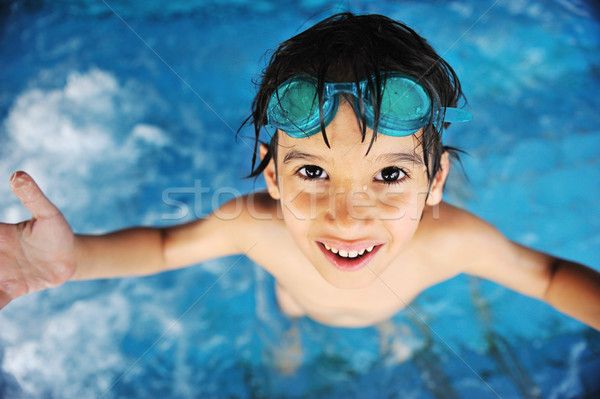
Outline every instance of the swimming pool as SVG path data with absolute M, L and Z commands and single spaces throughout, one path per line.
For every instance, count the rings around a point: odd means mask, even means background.
M 249 171 L 248 131 L 236 143 L 233 133 L 247 114 L 254 89 L 250 82 L 264 64 L 263 51 L 338 10 L 381 13 L 408 23 L 431 42 L 460 75 L 475 121 L 449 129 L 447 143 L 464 149 L 471 155 L 463 158 L 468 181 L 455 171 L 447 187 L 447 199 L 489 220 L 515 241 L 600 268 L 600 214 L 596 200 L 600 195 L 600 66 L 600 22 L 591 2 L 559 0 L 502 1 L 301 1 L 284 7 L 273 1 L 212 1 L 134 2 L 28 1 L 1 4 L 0 182 L 6 182 L 14 169 L 30 171 L 78 232 L 97 233 L 137 224 L 162 225 L 202 216 L 232 195 L 263 187 L 262 181 L 242 180 Z M 232 257 L 153 277 L 74 283 L 19 299 L 0 312 L 0 396 L 4 398 L 152 398 L 231 397 L 571 398 L 600 396 L 600 334 L 536 301 L 511 292 L 492 283 L 461 276 L 422 293 L 410 309 L 395 316 L 382 332 L 374 328 L 352 329 L 330 328 L 304 318 L 294 324 L 277 311 L 271 277 L 243 257 Z M 0 220 L 15 222 L 28 217 L 4 184 L 0 184 Z

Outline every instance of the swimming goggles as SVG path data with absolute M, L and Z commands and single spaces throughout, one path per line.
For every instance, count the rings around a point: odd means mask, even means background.
M 377 132 L 390 136 L 400 137 L 412 135 L 430 122 L 432 102 L 422 85 L 412 78 L 400 73 L 390 73 L 382 81 L 383 88 Z M 285 81 L 271 96 L 267 111 L 268 126 L 281 130 L 294 139 L 314 135 L 321 130 L 317 84 L 317 79 L 307 75 L 300 75 Z M 375 112 L 371 92 L 368 87 L 366 78 L 358 83 L 324 83 L 322 115 L 325 127 L 334 119 L 339 103 L 338 93 L 348 93 L 357 98 L 361 93 L 363 108 L 367 126 L 373 130 L 375 123 Z M 454 123 L 471 121 L 472 116 L 467 110 L 449 107 L 434 106 L 433 121 Z M 356 115 L 360 115 L 361 101 L 352 101 Z

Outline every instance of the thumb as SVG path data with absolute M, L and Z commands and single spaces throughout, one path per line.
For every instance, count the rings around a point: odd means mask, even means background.
M 31 212 L 36 219 L 41 219 L 53 217 L 60 213 L 58 209 L 49 201 L 35 182 L 27 173 L 20 171 L 13 174 L 10 180 L 10 185 L 13 192 L 24 206 Z

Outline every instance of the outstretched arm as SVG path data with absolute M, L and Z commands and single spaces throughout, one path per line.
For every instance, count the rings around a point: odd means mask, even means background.
M 498 253 L 490 252 L 489 263 L 473 273 L 485 278 L 495 281 L 523 294 L 545 301 L 558 310 L 600 331 L 600 273 L 588 267 L 541 252 L 532 249 L 510 241 L 497 233 L 495 248 Z
M 497 276 L 496 280 L 519 292 L 543 300 L 558 310 L 595 328 L 600 330 L 600 273 L 590 268 L 580 264 L 552 256 L 509 241 L 508 245 L 511 249 L 514 259 L 514 266 L 506 271 L 514 274 L 510 278 Z
M 546 260 L 546 267 L 548 270 L 548 284 L 543 296 L 544 300 L 559 310 L 593 327 L 600 331 L 600 273 L 583 265 L 557 258 L 548 256 Z
M 492 226 L 480 219 L 463 211 L 460 220 L 463 241 L 469 243 L 468 250 L 461 254 L 461 260 L 466 267 L 465 272 L 494 281 L 523 294 L 542 300 L 564 313 L 600 331 L 600 273 L 588 267 L 535 250 L 510 241 Z
M 72 280 L 79 280 L 155 274 L 163 271 L 175 269 L 202 262 L 206 260 L 239 253 L 240 235 L 240 220 L 222 219 L 213 214 L 208 217 L 183 224 L 165 228 L 152 228 L 136 227 L 96 236 L 75 235 L 76 267 Z M 238 207 L 235 203 L 231 202 L 221 206 L 219 215 L 236 211 L 227 209 Z
M 152 274 L 200 262 L 207 259 L 237 253 L 234 225 L 213 216 L 182 225 L 161 229 L 137 227 L 97 236 L 74 235 L 63 215 L 46 197 L 30 176 L 23 172 L 17 172 L 12 176 L 10 184 L 14 193 L 22 203 L 34 215 L 30 220 L 15 224 L 0 223 L 0 308 L 4 307 L 13 299 L 26 294 L 62 284 L 70 279 L 78 280 Z

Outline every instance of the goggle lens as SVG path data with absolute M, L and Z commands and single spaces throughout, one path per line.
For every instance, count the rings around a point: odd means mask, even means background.
M 268 114 L 269 124 L 284 131 L 294 134 L 302 133 L 311 130 L 309 125 L 314 124 L 314 120 L 319 121 L 319 112 L 317 90 L 315 83 L 304 79 L 298 79 L 286 83 L 278 88 L 277 92 L 273 94 L 269 103 L 268 110 Z
M 392 136 L 409 136 L 429 123 L 432 103 L 424 88 L 418 82 L 398 73 L 387 76 L 382 94 L 378 129 L 380 133 Z M 298 76 L 283 83 L 272 96 L 269 102 L 267 113 L 268 125 L 276 128 L 295 138 L 310 136 L 321 130 L 317 88 L 317 80 L 309 76 Z M 349 93 L 356 97 L 358 92 L 356 85 L 352 83 L 326 83 L 323 98 L 323 117 L 325 126 L 329 124 L 337 111 L 338 93 Z M 368 128 L 373 129 L 375 123 L 374 107 L 371 100 L 371 96 L 365 80 L 360 82 L 361 93 L 363 98 L 364 110 Z M 447 107 L 435 112 L 443 111 L 445 115 L 445 122 L 465 122 L 471 120 L 472 116 L 468 111 Z M 355 110 L 359 116 L 359 102 L 354 100 Z

